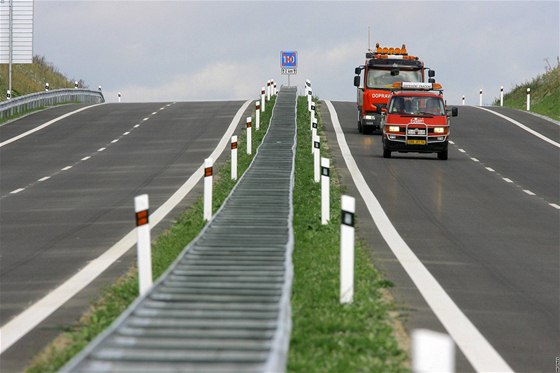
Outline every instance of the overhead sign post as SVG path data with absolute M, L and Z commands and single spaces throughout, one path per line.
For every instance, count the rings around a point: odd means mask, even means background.
M 297 63 L 298 65 L 297 51 L 281 51 L 281 75 L 288 75 L 288 86 L 290 86 L 290 76 L 297 74 Z

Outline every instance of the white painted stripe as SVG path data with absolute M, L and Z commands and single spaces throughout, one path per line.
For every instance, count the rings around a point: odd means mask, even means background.
M 466 151 L 465 150 L 460 148 L 461 149 L 457 149 L 462 153 L 465 153 Z
M 141 125 L 139 124 L 137 124 L 133 127 L 136 128 L 137 128 Z
M 529 190 L 524 190 L 522 191 L 529 195 L 533 196 L 537 195 L 535 193 Z
M 16 194 L 20 192 L 25 190 L 25 188 L 21 188 L 14 190 L 9 193 L 11 194 Z
M 143 119 L 143 121 L 147 121 L 149 118 L 148 119 L 147 117 Z
M 557 209 L 560 209 L 560 205 L 553 203 L 549 203 L 549 205 Z
M 503 180 L 507 182 L 508 183 L 512 183 L 514 182 L 510 179 L 505 177 L 503 177 Z
M 449 140 L 449 143 L 453 145 L 455 144 L 453 141 Z
M 111 143 L 115 143 L 119 141 L 119 139 L 113 139 L 115 140 L 111 141 Z
M 2 147 L 18 140 L 25 137 L 46 127 L 79 112 L 83 111 L 96 106 L 103 105 L 103 103 L 100 104 L 92 105 L 84 107 L 74 111 L 61 116 L 45 123 L 33 129 L 0 143 L 0 147 Z
M 44 177 L 38 180 L 40 182 L 46 181 L 47 180 L 51 178 L 51 176 L 48 176 Z
M 471 161 L 472 160 L 475 162 L 479 162 L 479 160 L 477 158 L 471 157 Z
M 495 172 L 495 170 L 493 168 L 489 167 L 485 167 L 487 170 L 491 172 Z
M 158 114 L 157 113 L 157 112 L 153 112 L 152 115 Z
M 81 159 L 82 161 L 86 161 L 90 159 L 91 157 L 92 156 L 87 156 Z
M 335 110 L 330 101 L 325 101 L 330 113 L 339 145 L 346 164 L 359 191 L 366 204 L 368 210 L 383 237 L 428 304 L 472 365 L 478 371 L 509 372 L 513 371 L 510 367 L 466 316 L 462 312 L 401 237 L 385 213 L 376 197 L 368 186 L 351 153 L 345 139 Z
M 31 306 L 0 328 L 0 355 L 60 307 L 88 285 L 113 263 L 129 250 L 136 242 L 136 230 L 133 229 L 102 255 L 89 263 L 82 269 L 64 283 Z M 203 171 L 203 164 L 202 164 L 181 187 L 162 205 L 150 216 L 150 225 L 154 227 L 189 193 L 202 177 Z M 215 159 L 224 151 L 242 116 L 252 100 L 248 100 L 242 105 L 231 122 L 226 132 L 210 156 Z
M 96 151 L 101 152 L 107 149 L 105 147 L 101 147 L 103 148 L 100 148 Z
M 67 166 L 63 168 L 62 167 L 61 171 L 65 171 L 70 169 L 74 166 Z
M 129 130 L 128 132 L 126 132 L 122 135 L 125 136 L 126 136 L 130 134 Z
M 534 130 L 515 120 L 504 115 L 488 109 L 480 107 L 476 107 L 479 109 L 486 111 L 504 119 L 512 123 L 526 131 L 543 140 L 550 144 L 551 144 L 559 148 L 560 148 L 560 144 Z

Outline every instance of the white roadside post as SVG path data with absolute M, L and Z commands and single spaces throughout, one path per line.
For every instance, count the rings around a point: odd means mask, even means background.
M 146 194 L 135 197 L 135 207 L 137 239 L 137 250 L 138 270 L 139 292 L 142 297 L 152 286 L 152 274 L 151 251 L 151 242 L 149 220 L 149 199 L 147 194 Z
M 316 119 L 315 117 L 315 113 L 316 107 L 314 102 L 311 103 L 310 116 L 310 127 L 312 130 L 313 124 L 313 123 Z
M 45 91 L 48 92 L 50 88 L 49 83 L 45 83 Z
M 237 146 L 238 148 L 237 140 L 237 136 L 232 136 L 231 139 L 231 180 L 237 180 Z
M 309 87 L 308 92 L 307 98 L 308 100 L 308 111 L 309 111 L 313 110 L 311 109 L 312 101 L 312 93 L 313 95 L 311 87 Z
M 260 128 L 260 101 L 256 101 L 256 108 L 255 112 L 256 120 L 255 118 L 256 124 L 256 130 L 258 131 Z
M 261 92 L 261 109 L 264 114 L 265 111 L 265 87 L 262 87 Z
M 529 111 L 530 111 L 530 88 L 527 88 L 527 97 L 526 110 Z
M 462 96 L 462 105 L 465 105 L 465 96 Z
M 412 330 L 412 372 L 416 373 L 431 372 L 455 372 L 455 350 L 453 341 L 449 335 L 425 329 Z
M 9 90 L 7 90 L 6 95 L 7 100 L 10 100 L 11 98 L 11 91 Z
M 79 85 L 78 81 L 75 81 L 74 84 L 74 88 L 77 89 Z
M 343 304 L 352 303 L 353 299 L 354 285 L 354 224 L 355 202 L 355 198 L 345 195 L 343 195 L 341 199 L 341 208 L 342 212 L 341 216 L 340 245 L 340 303 Z
M 210 158 L 205 159 L 204 166 L 204 200 L 203 219 L 208 222 L 212 216 L 212 196 L 213 188 L 212 184 L 213 180 L 213 160 L 210 156 Z
M 274 95 L 276 96 L 278 95 L 278 91 L 276 82 L 274 82 L 273 85 Z
M 121 92 L 118 92 L 118 102 L 121 103 Z
M 271 82 L 269 79 L 267 82 L 266 94 L 267 96 L 266 100 L 269 101 L 270 101 L 271 93 Z
M 312 154 L 314 153 L 315 149 L 315 138 L 317 135 L 317 122 L 316 120 L 312 122 L 312 127 L 311 146 L 311 150 Z
M 330 160 L 327 158 L 321 157 L 321 224 L 324 225 L 328 224 L 330 217 Z
M 251 155 L 252 153 L 252 135 L 251 137 L 252 131 L 252 119 L 251 117 L 247 117 L 246 124 L 246 137 L 247 147 L 246 151 L 248 155 Z
M 503 90 L 504 92 L 504 88 L 505 87 L 501 86 L 500 91 L 500 106 L 503 107 L 503 101 L 504 95 Z
M 482 106 L 483 96 L 483 91 L 484 90 L 480 89 L 479 104 L 479 106 Z
M 319 184 L 320 180 L 320 137 L 316 134 L 315 133 L 314 140 L 314 148 L 313 159 L 314 165 L 314 182 Z

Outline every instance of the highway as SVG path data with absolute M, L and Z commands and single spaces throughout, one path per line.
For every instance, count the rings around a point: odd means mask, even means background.
M 435 154 L 395 153 L 391 159 L 383 159 L 380 135 L 359 135 L 356 129 L 356 103 L 332 102 L 352 155 L 366 182 L 394 227 L 416 256 L 462 312 L 511 369 L 520 372 L 552 371 L 560 349 L 559 297 L 560 291 L 560 199 L 559 154 L 560 126 L 528 114 L 513 110 L 495 109 L 551 140 L 547 142 L 533 133 L 487 111 L 474 107 L 459 107 L 459 116 L 452 119 L 449 161 L 439 161 Z M 360 235 L 366 239 L 375 264 L 394 284 L 393 293 L 404 317 L 406 330 L 425 328 L 447 333 L 441 320 L 449 315 L 446 309 L 436 315 L 403 268 L 392 249 L 382 236 L 362 199 L 341 154 L 327 105 L 323 101 L 321 111 L 329 144 L 348 194 L 357 196 L 357 223 Z M 493 364 L 478 358 L 471 348 L 475 341 L 460 341 L 461 335 L 457 332 L 457 371 L 483 370 Z M 450 325 L 461 323 L 449 317 Z
M 56 288 L 116 243 L 134 228 L 133 200 L 136 195 L 149 194 L 151 212 L 159 208 L 201 165 L 217 146 L 228 128 L 240 128 L 239 121 L 232 123 L 247 110 L 243 102 L 193 102 L 185 103 L 107 104 L 86 108 L 79 105 L 65 105 L 33 114 L 0 127 L 0 205 L 0 284 L 0 325 L 5 326 L 9 321 Z M 2 354 L 2 371 L 20 371 L 29 358 L 85 311 L 100 288 L 113 281 L 133 263 L 135 256 L 131 249 L 102 276 Z M 163 230 L 185 206 L 202 194 L 198 187 L 166 217 L 156 232 Z M 41 125 L 79 109 L 84 109 L 32 133 L 25 134 Z M 6 142 L 21 135 L 16 141 Z

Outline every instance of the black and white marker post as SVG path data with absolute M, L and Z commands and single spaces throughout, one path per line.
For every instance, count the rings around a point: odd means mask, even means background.
M 49 83 L 45 83 L 45 91 L 48 92 L 50 88 Z
M 315 113 L 316 107 L 314 102 L 311 103 L 310 116 L 310 127 L 312 130 L 313 126 L 313 122 L 316 120 Z
M 328 224 L 330 217 L 330 160 L 327 158 L 321 157 L 321 224 L 324 225 Z
M 340 303 L 343 304 L 352 303 L 353 299 L 354 285 L 354 237 L 355 233 L 354 229 L 355 199 L 347 195 L 343 195 L 341 199 L 341 216 L 340 247 Z
M 480 94 L 479 99 L 479 106 L 482 106 L 483 96 L 483 91 L 484 90 L 480 89 L 480 93 L 478 94 Z
M 237 140 L 237 135 L 236 137 L 235 135 L 231 137 L 231 180 L 237 180 L 237 149 L 238 145 Z
M 147 194 L 146 194 L 135 197 L 135 207 L 137 234 L 137 246 L 139 293 L 142 297 L 152 286 L 152 274 L 151 251 L 151 242 L 149 220 L 149 199 Z
M 248 155 L 251 155 L 252 153 L 252 119 L 251 117 L 247 117 L 246 122 L 246 136 L 247 148 L 246 150 Z
M 315 149 L 315 138 L 317 134 L 317 127 L 318 125 L 316 120 L 312 122 L 312 126 L 311 130 L 312 134 L 311 139 L 311 148 L 312 154 L 314 153 Z
M 308 97 L 308 111 L 310 111 L 311 113 L 312 108 L 311 110 L 312 100 L 312 90 L 310 86 L 308 89 L 307 99 Z
M 502 87 L 501 85 L 500 92 L 500 106 L 503 107 L 504 89 L 503 85 Z
M 118 102 L 121 103 L 121 96 L 122 98 L 121 92 L 118 92 Z
M 267 98 L 267 102 L 270 101 L 271 95 L 271 82 L 269 79 L 267 82 L 267 88 L 266 92 Z
M 256 101 L 255 106 L 256 104 L 255 117 L 255 127 L 257 131 L 260 129 L 260 101 Z
M 315 184 L 320 182 L 320 137 L 316 134 L 315 133 L 314 140 L 314 151 L 313 155 L 314 169 L 314 180 Z
M 527 88 L 527 97 L 526 110 L 529 111 L 530 111 L 530 88 Z
M 204 166 L 204 196 L 203 219 L 208 222 L 212 216 L 212 198 L 213 166 L 213 160 L 210 156 L 210 158 L 205 159 Z
M 463 94 L 462 99 L 462 105 L 465 105 L 465 97 Z
M 263 114 L 265 111 L 265 87 L 262 87 L 261 92 L 261 110 Z

